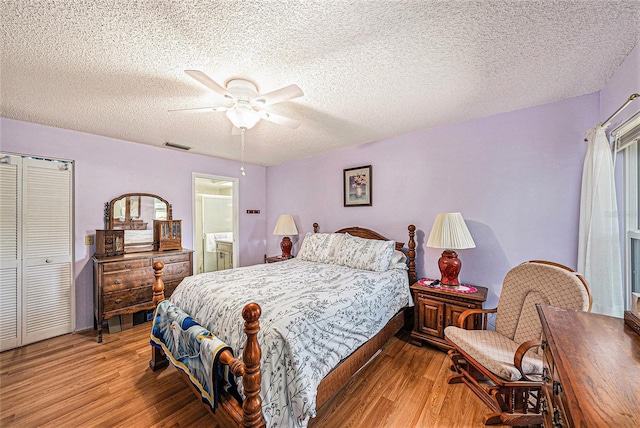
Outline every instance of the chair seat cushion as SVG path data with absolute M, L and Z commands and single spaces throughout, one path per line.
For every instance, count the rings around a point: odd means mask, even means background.
M 492 330 L 467 330 L 452 326 L 445 327 L 445 336 L 464 352 L 470 356 L 478 363 L 499 377 L 508 381 L 517 381 L 522 378 L 520 373 L 514 364 L 514 357 L 519 344 L 505 336 Z M 526 375 L 540 375 L 542 371 L 542 358 L 534 352 L 528 352 L 523 359 L 522 367 Z

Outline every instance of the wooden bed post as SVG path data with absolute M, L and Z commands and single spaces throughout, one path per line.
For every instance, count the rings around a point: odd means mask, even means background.
M 153 265 L 155 279 L 152 290 L 153 290 L 153 301 L 154 307 L 157 307 L 158 303 L 165 299 L 164 292 L 164 283 L 162 278 L 164 263 L 160 261 L 156 261 Z
M 159 261 L 153 264 L 155 280 L 153 286 L 153 303 L 155 308 L 165 298 L 164 293 L 164 284 L 162 278 L 164 263 Z M 169 365 L 169 361 L 162 350 L 154 346 L 151 346 L 151 358 L 149 362 L 152 371 L 156 371 L 165 368 Z
M 260 396 L 261 386 L 261 371 L 260 367 L 261 355 L 261 350 L 257 339 L 257 335 L 259 330 L 259 318 L 261 314 L 261 307 L 256 303 L 249 303 L 243 308 L 242 315 L 245 321 L 245 326 L 244 331 L 247 337 L 246 345 L 243 351 L 243 360 L 245 367 L 245 372 L 242 378 L 245 399 L 243 403 L 243 427 L 262 428 L 267 426 L 262 414 L 262 401 Z
M 408 228 L 409 233 L 409 237 L 408 248 L 409 248 L 408 255 L 409 260 L 408 267 L 409 272 L 408 273 L 410 285 L 411 285 L 417 281 L 416 267 L 415 262 L 415 256 L 416 252 L 415 250 L 416 244 L 414 239 L 415 235 L 415 229 L 416 229 L 415 225 L 409 225 Z

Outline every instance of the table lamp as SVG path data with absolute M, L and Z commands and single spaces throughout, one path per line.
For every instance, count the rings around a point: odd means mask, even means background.
M 440 284 L 447 286 L 459 286 L 458 276 L 461 269 L 461 262 L 454 250 L 459 249 L 475 248 L 475 244 L 472 238 L 461 214 L 459 213 L 439 213 L 436 217 L 435 221 L 427 242 L 427 247 L 446 249 L 442 253 L 438 263 L 441 274 Z
M 292 215 L 280 215 L 272 235 L 279 235 L 283 236 L 280 246 L 282 251 L 281 258 L 291 258 L 292 241 L 290 240 L 289 236 L 298 235 L 298 231 L 293 218 Z

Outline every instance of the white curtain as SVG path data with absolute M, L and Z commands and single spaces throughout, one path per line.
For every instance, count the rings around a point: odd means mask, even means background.
M 619 235 L 618 212 L 616 197 L 613 159 L 604 128 L 599 125 L 587 132 L 588 147 L 583 168 L 579 229 L 578 272 L 582 273 L 590 287 L 593 299 L 592 312 L 618 317 L 622 317 L 624 310 L 621 259 L 621 243 Z

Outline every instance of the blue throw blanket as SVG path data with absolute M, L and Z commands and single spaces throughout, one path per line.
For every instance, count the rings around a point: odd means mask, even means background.
M 176 367 L 186 374 L 196 389 L 201 393 L 202 401 L 208 404 L 214 412 L 218 405 L 220 387 L 233 395 L 241 402 L 242 401 L 236 389 L 232 374 L 227 366 L 218 362 L 220 354 L 223 350 L 228 350 L 233 353 L 232 349 L 180 309 L 167 300 L 163 300 L 156 308 L 150 340 L 151 345 L 160 348 Z

